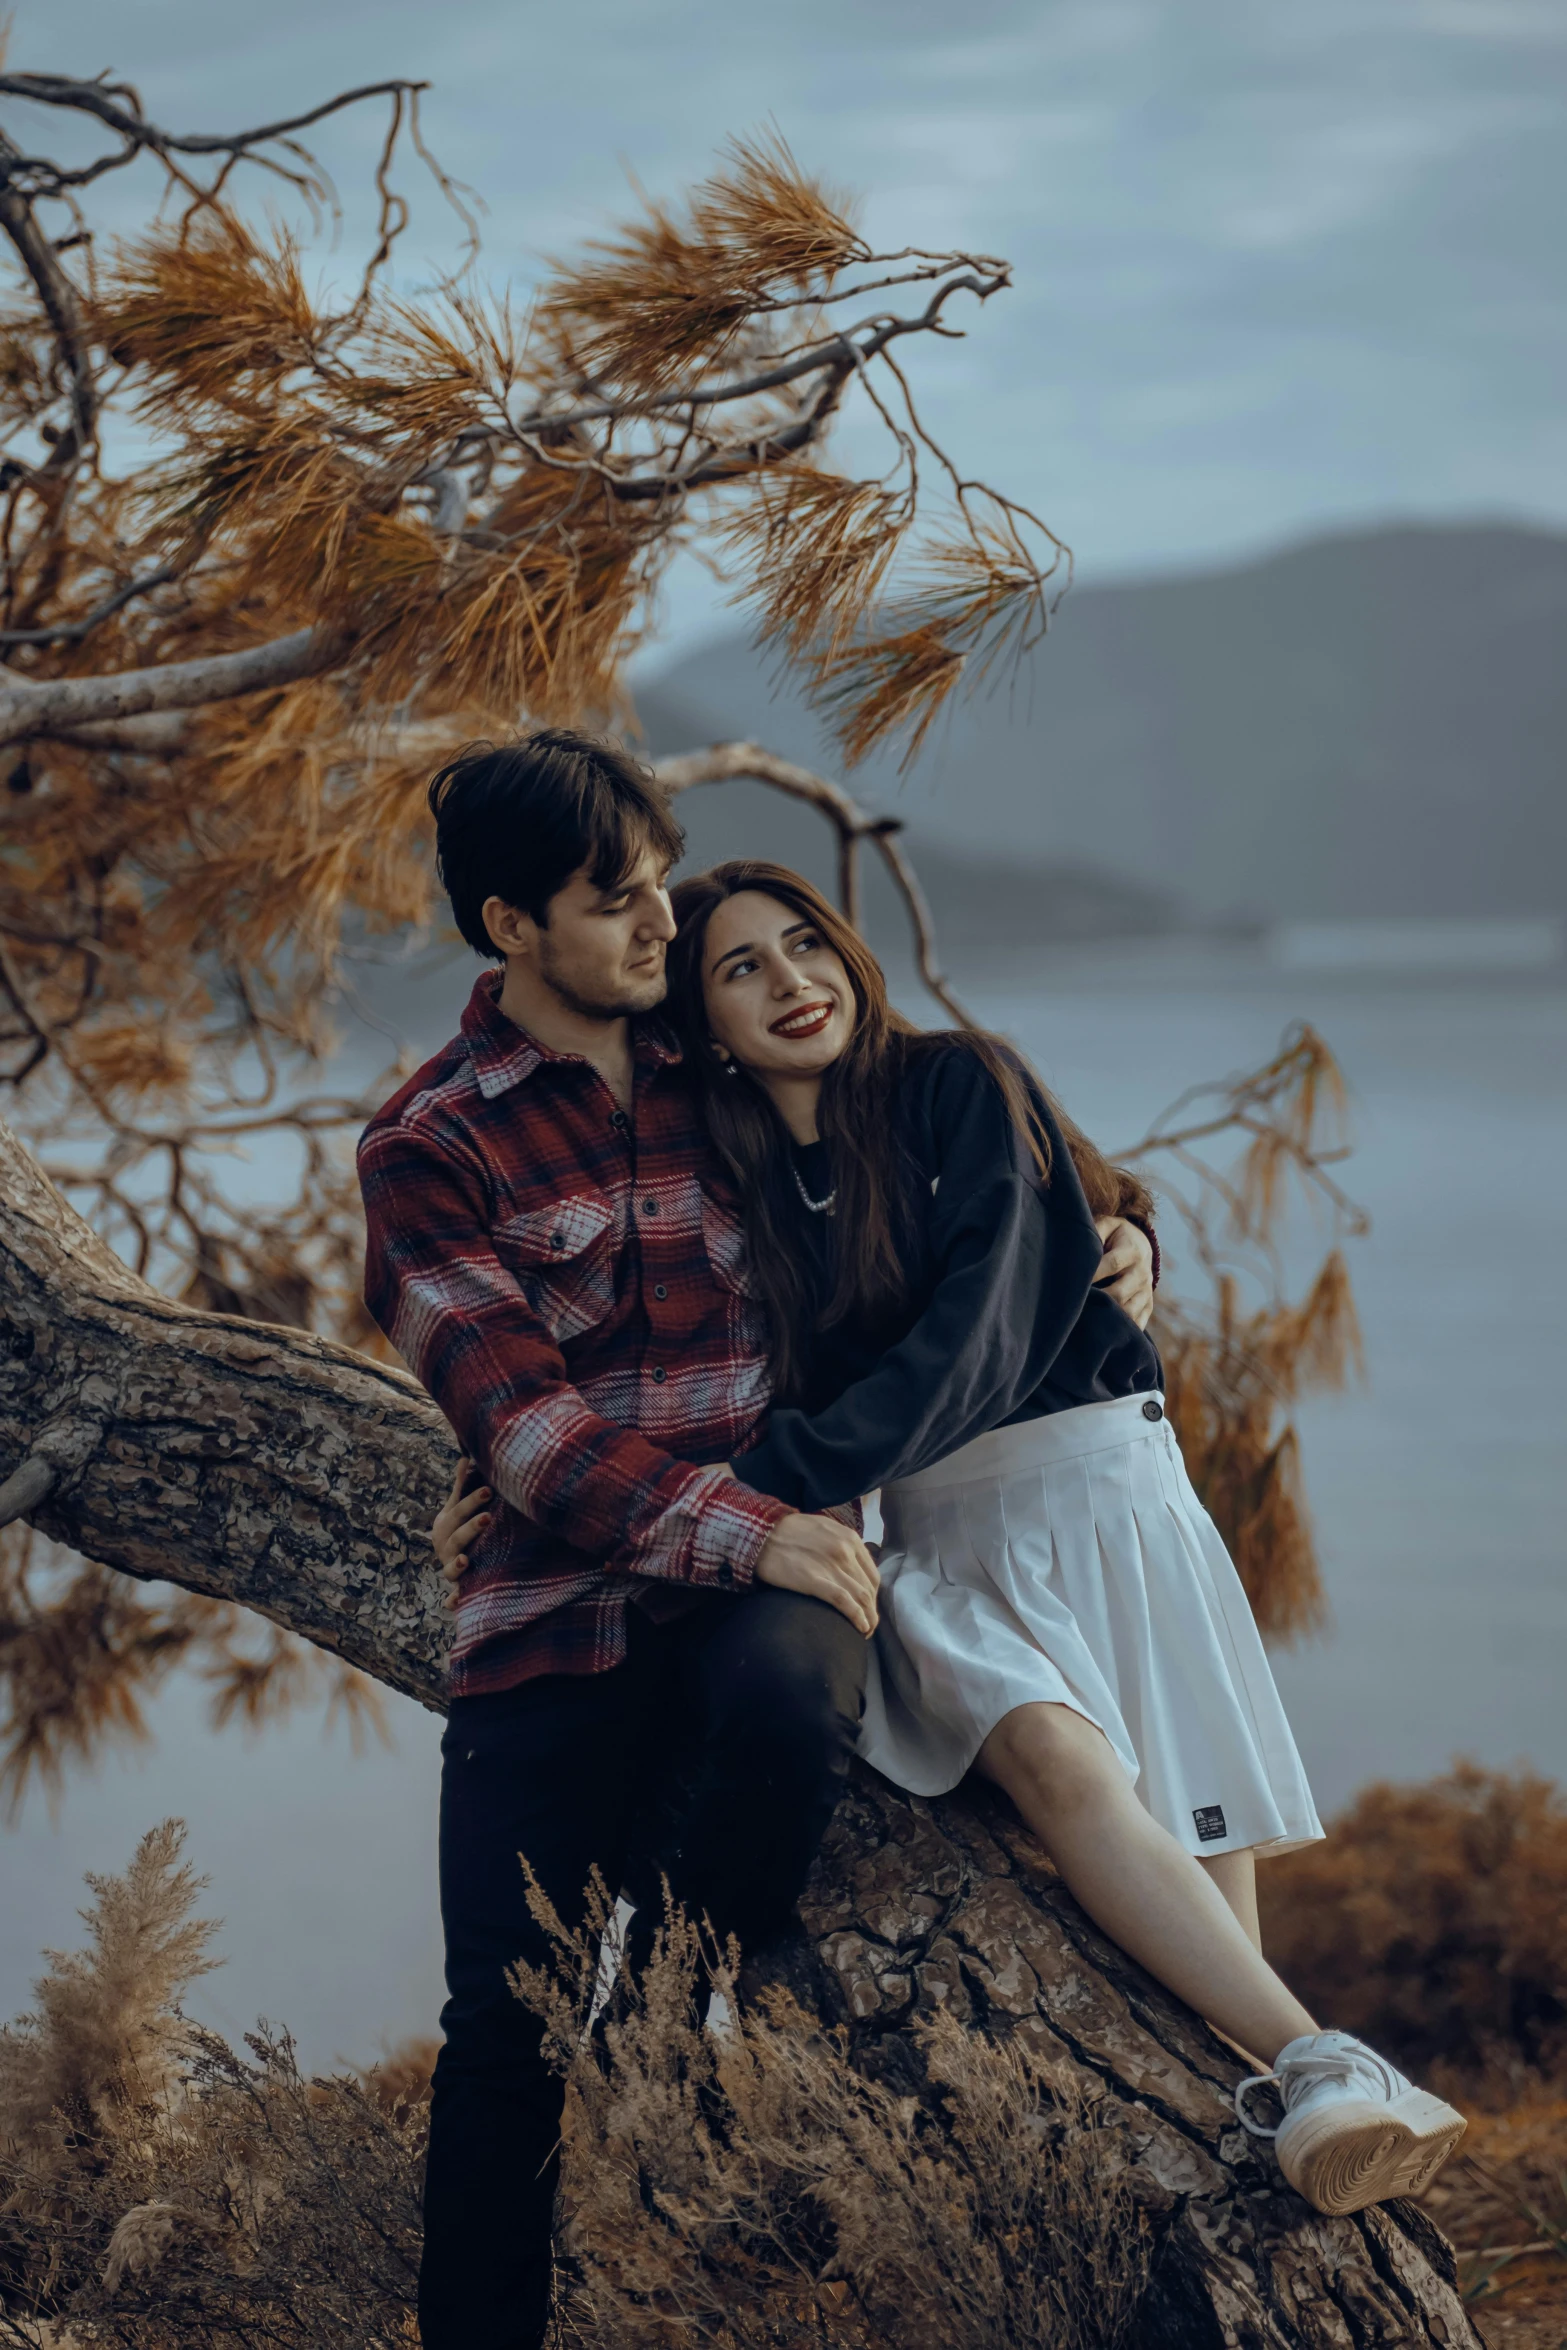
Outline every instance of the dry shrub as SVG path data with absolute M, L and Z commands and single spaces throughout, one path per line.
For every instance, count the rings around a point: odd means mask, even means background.
M 94 1881 L 87 1952 L 52 1957 L 32 2014 L 0 2034 L 0 2345 L 28 2350 L 50 2340 L 89 2350 L 311 2350 L 324 2343 L 360 2350 L 411 2342 L 420 2233 L 419 2187 L 425 2131 L 427 2051 L 406 2051 L 366 2076 L 302 2077 L 286 2033 L 261 2025 L 241 2055 L 182 2016 L 181 1994 L 207 1966 L 211 1928 L 191 1915 L 201 1881 L 179 1862 L 184 1830 L 170 1821 L 144 1839 L 124 1877 Z
M 1465 2297 L 1502 2318 L 1495 2341 L 1553 2350 L 1567 2337 L 1567 1912 L 1567 1803 L 1552 1784 L 1526 1771 L 1494 1774 L 1460 1761 L 1446 1777 L 1418 1787 L 1371 1786 L 1332 1824 L 1328 1841 L 1265 1865 L 1260 1878 L 1269 1954 L 1296 1990 L 1332 2024 L 1354 2030 L 1457 2103 L 1470 2119 L 1463 2149 L 1422 2200 L 1458 2248 Z
M 588 2029 L 606 1904 L 601 1892 L 582 1935 L 568 1935 L 540 1897 L 535 1912 L 556 1943 L 558 1967 L 516 1970 L 517 1992 L 546 2020 L 547 2048 L 567 2080 L 562 2240 L 569 2281 L 561 2330 L 602 2350 L 681 2350 L 700 2343 L 749 2350 L 808 2343 L 852 2350 L 988 2350 L 1002 2341 L 1021 2350 L 1114 2350 L 1130 2323 L 1147 2278 L 1147 2231 L 1129 2193 L 1115 2133 L 1020 2035 L 998 2044 L 939 2014 L 917 2032 L 930 2084 L 925 2097 L 899 2096 L 854 2068 L 843 2034 L 825 2029 L 777 1987 L 739 2004 L 732 1969 L 679 1914 L 665 1920 L 635 1991 L 618 1988 L 595 2028 Z M 702 2022 L 710 1979 L 730 2002 L 730 2023 L 716 2034 Z
M 1203 1288 L 1196 1296 L 1161 1290 L 1152 1329 L 1164 1365 L 1166 1402 L 1193 1484 L 1226 1543 L 1264 1639 L 1285 1644 L 1320 1628 L 1327 1614 L 1290 1408 L 1307 1394 L 1337 1391 L 1364 1372 L 1362 1348 L 1347 1263 L 1337 1242 L 1368 1230 L 1367 1218 L 1340 1187 L 1335 1171 L 1349 1155 L 1344 1078 L 1323 1039 L 1306 1023 L 1293 1023 L 1269 1063 L 1238 1077 L 1189 1089 L 1137 1142 L 1115 1155 L 1145 1166 L 1157 1153 L 1166 1235 L 1180 1217 Z M 1333 1243 L 1303 1295 L 1291 1298 L 1284 1286 L 1279 1248 L 1286 1212 L 1297 1200 L 1324 1221 Z
M 1203 1320 L 1166 1301 L 1153 1326 L 1164 1366 L 1166 1402 L 1194 1487 L 1222 1534 L 1264 1639 L 1284 1644 L 1323 1628 L 1326 1608 L 1295 1428 L 1277 1415 L 1304 1391 L 1341 1387 L 1360 1360 L 1360 1340 L 1347 1267 L 1337 1249 L 1328 1255 L 1304 1301 L 1273 1299 L 1249 1312 L 1241 1304 L 1240 1285 L 1228 1272 L 1216 1280 L 1212 1313 Z
M 147 1741 L 146 1703 L 178 1667 L 195 1671 L 208 1687 L 211 1722 L 261 1728 L 306 1698 L 325 1696 L 325 1721 L 345 1720 L 356 1752 L 369 1735 L 389 1736 L 379 1687 L 366 1676 L 244 1611 L 172 1587 L 151 1600 L 131 1580 L 60 1550 L 22 1525 L 0 1530 L 0 1820 L 16 1814 L 34 1785 L 56 1802 L 70 1766 L 96 1762 L 106 1751 Z M 243 1311 L 247 1302 L 213 1270 L 191 1300 L 218 1311 Z M 261 1291 L 277 1320 L 284 1298 Z
M 1567 1803 L 1551 1783 L 1528 1772 L 1496 1773 L 1459 1761 L 1446 1777 L 1419 1787 L 1371 1786 L 1333 1824 L 1328 1840 L 1269 1864 L 1260 1872 L 1269 1954 L 1302 1997 L 1337 2025 L 1361 2034 L 1407 2069 L 1450 2074 L 1473 2093 L 1515 2095 L 1529 2082 L 1561 2075 L 1567 2059 Z

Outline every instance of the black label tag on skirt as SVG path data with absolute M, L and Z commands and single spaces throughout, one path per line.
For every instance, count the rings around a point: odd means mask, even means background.
M 1228 1833 L 1222 1807 L 1218 1805 L 1194 1808 L 1193 1817 L 1199 1840 L 1204 1841 L 1224 1840 Z

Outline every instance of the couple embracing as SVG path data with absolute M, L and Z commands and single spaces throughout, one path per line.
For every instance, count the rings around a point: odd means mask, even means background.
M 1262 1957 L 1253 1858 L 1321 1836 L 1310 1792 L 1237 1576 L 1184 1471 L 1147 1330 L 1156 1260 L 1147 1192 L 1076 1131 L 1011 1048 L 980 1033 L 925 1034 L 894 1012 L 865 943 L 801 877 L 767 863 L 731 863 L 667 889 L 682 836 L 646 771 L 607 745 L 560 729 L 462 754 L 430 786 L 441 874 L 460 933 L 487 960 L 456 1037 L 385 1105 L 361 1141 L 371 1311 L 445 1412 L 483 1482 L 443 1510 L 436 1541 L 457 1593 L 439 1842 L 448 1996 L 433 2093 L 419 2317 L 426 2350 L 534 2350 L 547 2325 L 559 2091 L 506 1969 L 541 1952 L 517 1856 L 524 1853 L 563 1919 L 580 1919 L 592 1869 L 652 1916 L 665 1877 L 676 1901 L 754 1954 L 784 1931 L 855 1751 L 906 1790 L 942 1793 L 975 1767 L 1003 1788 L 1091 1917 L 1151 1973 L 1268 2068 L 1284 2110 L 1276 2150 L 1289 2181 L 1320 2210 L 1345 2211 L 1419 2188 L 1458 2140 L 1462 2119 L 1346 2034 L 1321 2030 Z M 861 1538 L 860 1498 L 879 1489 L 886 1540 L 879 1563 Z

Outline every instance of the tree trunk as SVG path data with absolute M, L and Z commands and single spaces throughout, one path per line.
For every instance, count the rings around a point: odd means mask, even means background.
M 245 1604 L 438 1710 L 445 1621 L 425 1533 L 448 1475 L 454 1444 L 438 1412 L 410 1377 L 306 1334 L 188 1309 L 150 1291 L 97 1239 L 0 1124 L 0 1465 L 17 1511 L 46 1534 L 111 1567 Z M 907 2024 L 941 2002 L 983 2030 L 1026 2030 L 1118 2108 L 1130 2170 L 1153 2224 L 1158 2249 L 1136 2350 L 1370 2350 L 1422 2344 L 1480 2350 L 1455 2289 L 1451 2251 L 1423 2214 L 1405 2203 L 1336 2221 L 1314 2215 L 1285 2187 L 1268 2150 L 1239 2130 L 1228 2096 L 1243 2068 L 1233 2053 L 1093 1929 L 1003 1805 L 982 1795 L 911 1801 L 862 1768 L 830 1832 L 803 1905 L 807 1937 L 777 1967 L 820 2014 L 848 2021 L 861 2061 L 882 2078 L 913 2084 L 920 2064 Z

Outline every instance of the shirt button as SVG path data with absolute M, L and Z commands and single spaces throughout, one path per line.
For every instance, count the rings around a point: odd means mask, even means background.
M 1142 1413 L 1145 1419 L 1151 1422 L 1157 1422 L 1164 1417 L 1163 1408 L 1157 1401 L 1150 1399 L 1142 1404 Z
M 669 1295 L 667 1285 L 658 1282 L 655 1286 L 654 1292 L 655 1298 L 661 1301 L 666 1300 Z
M 720 1563 L 716 1571 L 716 1578 L 720 1585 L 728 1586 L 734 1582 L 734 1570 L 731 1562 L 725 1560 Z
M 665 1368 L 661 1366 L 654 1366 L 651 1371 L 651 1377 L 654 1383 L 660 1384 L 664 1383 L 666 1376 Z
M 655 1198 L 649 1198 L 644 1201 L 644 1213 L 649 1216 L 655 1216 L 658 1212 L 658 1204 Z
M 627 1127 L 629 1122 L 627 1113 L 622 1110 L 618 1109 L 612 1114 L 609 1122 L 614 1129 L 623 1130 Z
M 566 1245 L 563 1233 L 558 1232 L 551 1235 L 550 1245 L 553 1251 L 562 1251 Z

